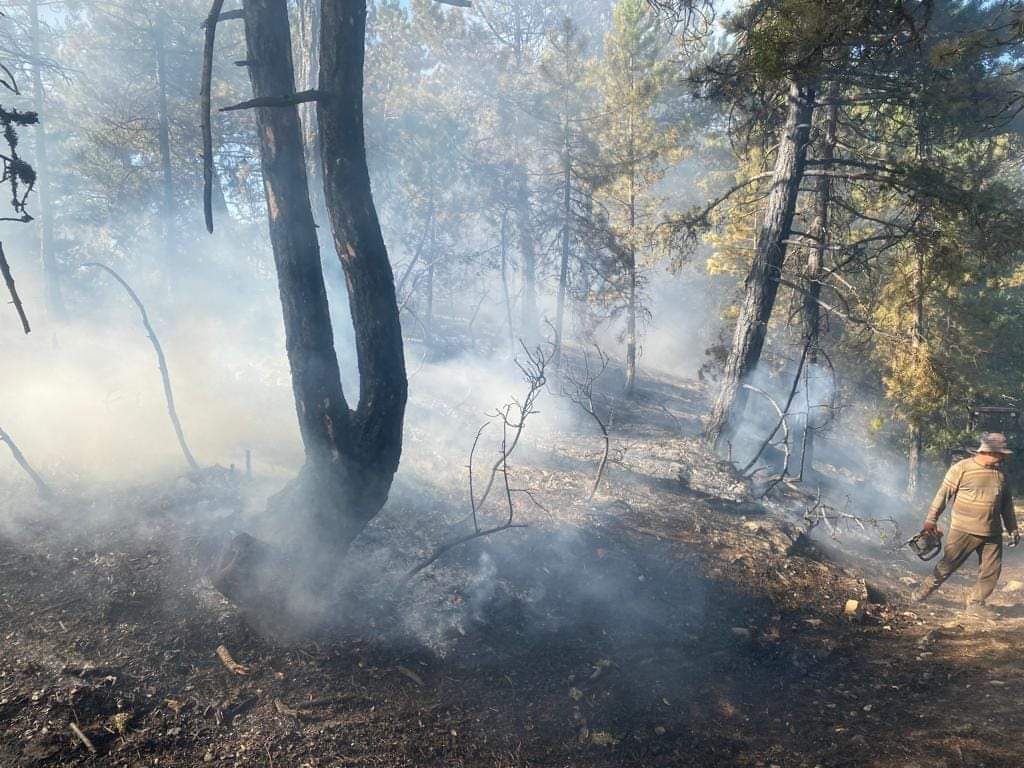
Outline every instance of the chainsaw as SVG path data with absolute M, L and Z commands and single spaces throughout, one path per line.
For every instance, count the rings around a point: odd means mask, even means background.
M 942 544 L 942 534 L 941 530 L 936 529 L 932 530 L 923 530 L 904 543 L 923 561 L 929 561 L 933 559 L 941 552 Z

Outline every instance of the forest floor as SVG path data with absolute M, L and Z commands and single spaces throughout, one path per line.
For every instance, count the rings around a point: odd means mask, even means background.
M 216 473 L 41 505 L 21 496 L 8 497 L 3 511 L 11 523 L 0 536 L 0 766 L 253 766 L 870 766 L 885 767 L 1022 766 L 1024 667 L 1014 642 L 1024 629 L 1024 564 L 1011 554 L 996 598 L 1002 617 L 996 622 L 966 621 L 958 614 L 973 563 L 925 609 L 907 606 L 908 590 L 926 568 L 878 542 L 840 548 L 802 534 L 799 503 L 762 506 L 730 471 L 707 456 L 696 437 L 703 398 L 693 383 L 648 380 L 615 425 L 616 462 L 596 500 L 586 501 L 596 445 L 590 432 L 554 435 L 516 459 L 513 479 L 544 507 L 520 503 L 519 520 L 530 525 L 463 546 L 403 587 L 394 577 L 370 590 L 381 571 L 400 574 L 458 527 L 442 522 L 466 507 L 451 459 L 424 450 L 432 425 L 412 419 L 407 455 L 420 455 L 352 556 L 364 565 L 352 579 L 346 627 L 287 644 L 264 639 L 210 586 L 203 574 L 203 541 L 251 489 L 231 474 Z M 220 645 L 243 667 L 232 670 L 215 653 Z

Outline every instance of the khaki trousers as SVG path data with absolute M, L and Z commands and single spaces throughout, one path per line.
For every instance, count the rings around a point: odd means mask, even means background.
M 995 588 L 1001 571 L 1002 557 L 1002 535 L 981 536 L 951 529 L 948 534 L 943 555 L 932 575 L 928 587 L 929 592 L 937 588 L 963 565 L 972 553 L 977 553 L 980 568 L 974 593 L 968 598 L 968 604 L 984 604 Z

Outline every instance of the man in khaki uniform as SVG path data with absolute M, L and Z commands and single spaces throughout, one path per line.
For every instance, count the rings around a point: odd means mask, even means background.
M 928 510 L 924 531 L 936 531 L 939 517 L 947 506 L 951 506 L 950 530 L 945 543 L 945 551 L 933 574 L 925 580 L 912 597 L 916 602 L 923 601 L 959 568 L 972 553 L 977 553 L 980 567 L 976 588 L 967 601 L 968 612 L 986 618 L 995 618 L 996 614 L 984 604 L 995 587 L 1001 571 L 1002 557 L 1002 535 L 1004 528 L 1010 533 L 1012 546 L 1016 546 L 1020 539 L 1009 485 L 1000 464 L 1011 453 L 1004 434 L 990 433 L 983 436 L 979 447 L 974 455 L 953 465 L 947 473 Z

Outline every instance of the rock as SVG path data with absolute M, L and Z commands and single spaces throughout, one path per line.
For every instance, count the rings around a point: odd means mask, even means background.
M 1002 589 L 1002 591 L 1007 592 L 1014 592 L 1021 591 L 1024 587 L 1024 582 L 1017 580 L 1011 580 L 1006 583 Z
M 844 609 L 844 615 L 853 620 L 859 620 L 863 617 L 864 609 L 860 600 L 848 599 L 845 604 Z
M 751 636 L 751 632 L 748 628 L 742 627 L 732 627 L 731 630 L 732 634 L 737 637 L 749 639 Z

